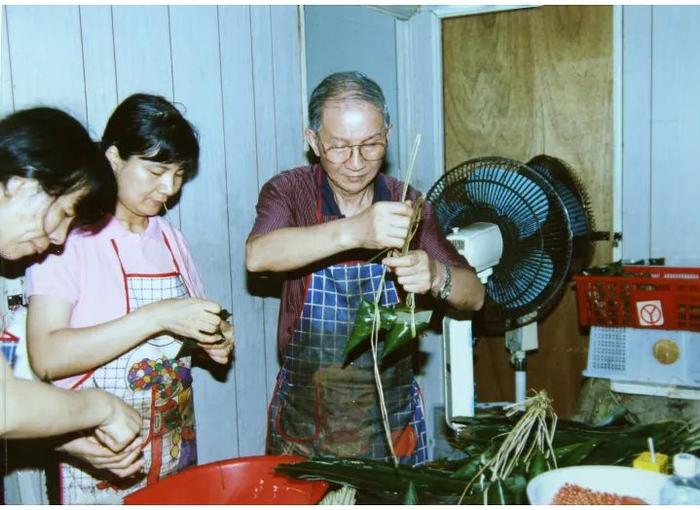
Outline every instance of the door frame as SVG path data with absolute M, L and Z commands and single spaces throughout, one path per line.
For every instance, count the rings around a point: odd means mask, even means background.
M 396 19 L 398 122 L 399 162 L 400 168 L 406 168 L 416 133 L 422 133 L 422 143 L 416 159 L 412 182 L 417 188 L 427 191 L 444 172 L 444 137 L 442 59 L 442 20 L 450 17 L 490 13 L 523 8 L 534 8 L 538 6 L 435 6 L 422 9 L 408 19 Z M 622 232 L 622 5 L 613 5 L 613 99 L 613 164 L 612 168 L 613 232 Z M 429 407 L 425 409 L 429 454 L 432 459 L 440 424 L 435 423 L 439 418 L 433 411 L 433 406 L 444 405 L 443 380 L 443 357 L 441 336 L 429 331 L 421 345 L 421 350 L 427 353 L 428 357 L 422 372 L 418 377 Z M 613 260 L 620 260 L 623 246 L 619 242 L 613 249 Z
M 396 19 L 399 122 L 398 138 L 400 167 L 405 169 L 412 142 L 417 133 L 422 133 L 424 142 L 418 156 L 417 167 L 432 168 L 434 173 L 421 176 L 431 184 L 444 173 L 444 147 L 442 53 L 442 20 L 450 17 L 474 15 L 535 7 L 539 5 L 451 6 L 426 7 L 408 19 Z M 613 84 L 613 136 L 612 145 L 613 163 L 612 168 L 613 232 L 622 232 L 622 87 L 623 11 L 621 5 L 613 5 Z M 613 246 L 613 260 L 620 260 L 622 252 L 622 241 Z

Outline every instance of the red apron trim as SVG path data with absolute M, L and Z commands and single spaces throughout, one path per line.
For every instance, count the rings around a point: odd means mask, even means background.
M 322 191 L 322 170 L 318 166 L 316 174 L 316 189 L 317 193 L 316 208 L 316 224 L 322 224 Z
M 173 277 L 182 274 L 176 271 L 167 273 L 128 273 L 127 276 L 130 277 L 147 277 L 160 278 Z
M 96 369 L 94 369 L 88 372 L 87 372 L 80 377 L 80 379 L 71 385 L 71 389 L 76 389 L 80 386 L 88 379 L 93 375 Z
M 276 382 L 275 387 L 272 394 L 273 396 L 270 400 L 267 411 L 267 423 L 269 424 L 271 422 L 272 414 L 272 409 L 274 401 L 276 396 L 278 397 L 278 391 L 280 390 L 282 382 L 280 377 L 278 375 Z M 271 447 L 271 432 L 268 425 L 268 432 L 266 439 L 266 451 L 269 451 Z
M 171 256 L 173 263 L 175 267 L 175 272 L 178 274 L 182 273 L 181 272 L 179 266 L 171 248 L 170 242 L 169 241 L 164 231 L 162 231 L 162 235 L 165 242 L 165 244 Z
M 129 299 L 128 298 L 129 294 L 128 289 L 127 274 L 124 267 L 120 257 L 118 248 L 115 239 L 109 239 L 112 245 L 116 255 L 123 277 L 124 290 L 125 294 L 124 293 L 126 304 L 126 313 L 127 315 L 130 311 Z
M 309 438 L 301 438 L 288 435 L 282 426 L 281 421 L 282 414 L 284 407 L 284 398 L 279 398 L 277 417 L 276 415 L 275 426 L 277 432 L 283 439 L 290 442 L 305 443 L 312 443 L 317 439 L 320 433 L 320 408 L 319 404 L 320 396 L 320 388 L 316 388 L 316 393 L 314 401 L 314 432 Z
M 418 439 L 417 434 L 412 423 L 409 423 L 404 429 L 392 431 L 391 435 L 392 441 L 396 455 L 400 457 L 404 457 L 412 455 L 418 445 Z

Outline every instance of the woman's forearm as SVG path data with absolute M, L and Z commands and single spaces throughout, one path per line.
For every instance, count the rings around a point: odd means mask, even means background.
M 71 328 L 67 327 L 70 310 L 68 303 L 46 296 L 33 296 L 29 299 L 27 329 L 29 358 L 34 371 L 41 379 L 56 379 L 79 374 L 105 364 L 132 348 L 159 331 L 158 323 L 148 305 L 117 319 L 94 326 L 82 328 Z
M 42 382 L 15 378 L 6 362 L 2 360 L 0 382 L 0 436 L 10 438 L 48 437 L 74 431 L 88 429 L 100 426 L 107 420 L 111 409 L 101 392 L 95 390 L 73 391 L 56 388 Z

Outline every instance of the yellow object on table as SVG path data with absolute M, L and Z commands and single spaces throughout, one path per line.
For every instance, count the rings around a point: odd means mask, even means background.
M 668 456 L 662 453 L 655 453 L 655 458 L 653 463 L 652 460 L 651 452 L 645 451 L 636 457 L 633 462 L 633 467 L 635 468 L 648 470 L 664 474 L 667 473 L 669 465 L 669 460 Z

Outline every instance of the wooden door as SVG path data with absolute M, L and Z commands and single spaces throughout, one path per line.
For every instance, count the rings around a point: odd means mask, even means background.
M 613 109 L 612 6 L 545 6 L 536 8 L 448 19 L 443 22 L 443 55 L 446 170 L 466 160 L 483 156 L 503 156 L 526 162 L 532 157 L 543 153 L 563 159 L 575 169 L 589 192 L 598 230 L 612 230 L 612 171 Z M 561 302 L 539 325 L 539 349 L 528 355 L 528 387 L 547 390 L 559 415 L 564 418 L 571 414 L 583 380 L 581 373 L 586 364 L 587 342 L 578 327 L 574 290 L 568 288 Z M 502 338 L 484 338 L 477 344 L 475 371 L 478 400 L 483 401 L 514 399 L 514 375 Z M 611 261 L 612 249 L 610 243 L 597 243 L 594 264 Z

